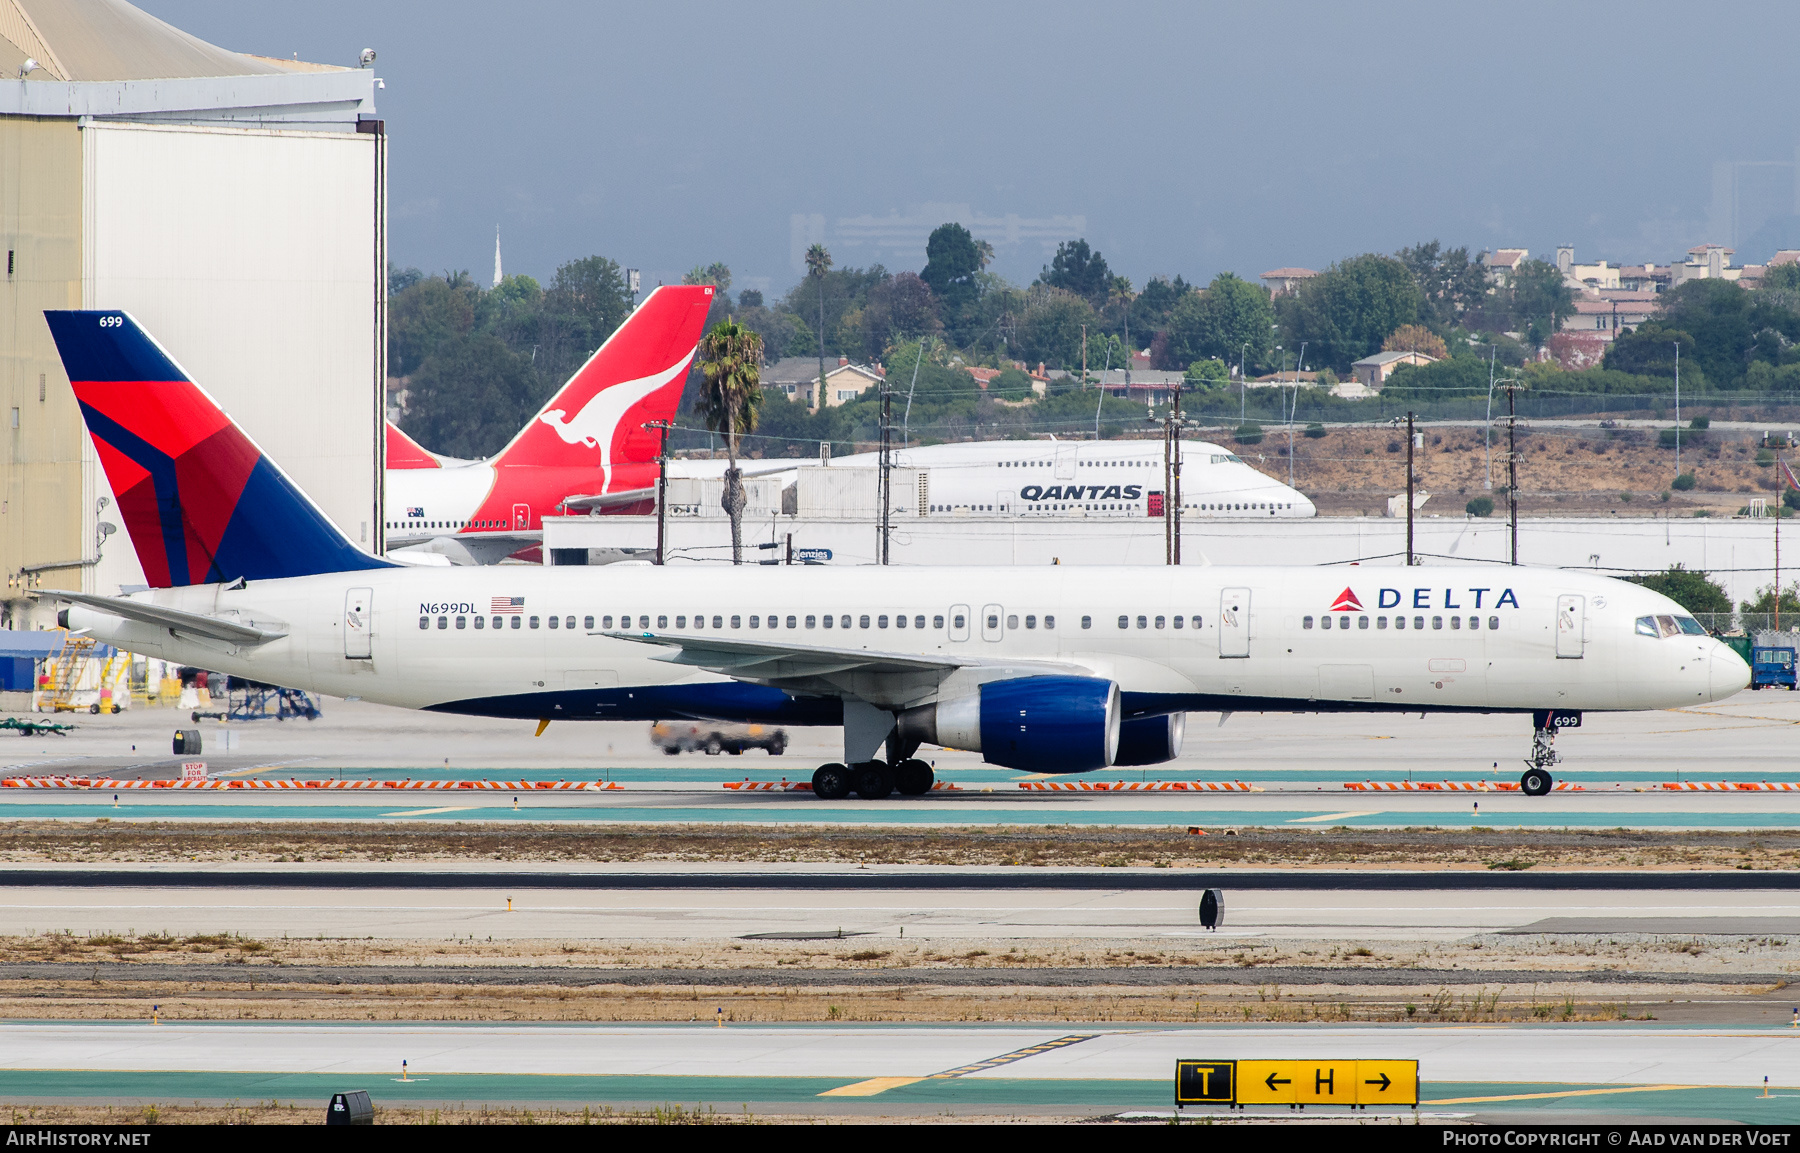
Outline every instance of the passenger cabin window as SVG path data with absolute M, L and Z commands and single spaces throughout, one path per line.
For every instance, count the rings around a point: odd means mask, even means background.
M 1008 630 L 1016 630 L 1019 626 L 1019 617 L 1015 614 L 1009 614 L 1006 619 L 1007 623 Z
M 1054 615 L 1046 615 L 1044 618 L 1044 628 L 1051 631 L 1055 626 L 1055 619 Z
M 1129 629 L 1129 616 L 1122 615 L 1117 618 L 1118 628 L 1123 629 Z
M 465 629 L 467 626 L 467 617 L 459 615 L 455 619 L 455 628 L 459 630 Z
M 733 629 L 737 629 L 741 627 L 741 617 L 737 615 L 733 615 L 730 619 L 730 627 Z
M 430 618 L 427 616 L 420 616 L 420 629 L 428 629 L 430 626 Z
M 817 619 L 815 615 L 807 615 L 805 618 L 805 628 L 810 629 L 815 628 Z
M 1323 616 L 1321 619 L 1321 629 L 1330 630 L 1333 626 L 1333 622 L 1331 616 Z
M 478 630 L 484 629 L 486 622 L 486 618 L 482 616 L 477 616 L 473 618 L 473 627 Z
M 583 625 L 584 629 L 591 630 L 594 628 L 594 617 L 590 615 L 583 618 Z
M 953 618 L 952 628 L 960 630 L 966 627 L 965 617 L 961 614 L 956 614 Z
M 1092 625 L 1092 617 L 1084 615 L 1081 619 L 1081 629 L 1090 629 Z
M 540 626 L 540 618 L 534 615 L 529 618 L 529 627 L 532 629 L 538 629 Z
M 945 623 L 945 619 L 943 615 L 934 615 L 932 618 L 933 623 L 932 627 L 935 629 L 942 629 Z
M 1035 629 L 1037 624 L 1037 619 L 1035 615 L 1031 614 L 1027 614 L 1024 619 L 1026 629 Z
M 550 616 L 548 619 L 548 627 L 552 629 L 556 629 L 559 627 L 560 621 L 557 616 Z
M 1441 630 L 1443 627 L 1443 618 L 1439 616 L 1434 616 L 1432 619 L 1432 628 L 1435 630 Z
M 522 627 L 523 617 L 515 615 L 510 617 L 510 628 L 516 630 Z
M 1388 618 L 1384 615 L 1376 617 L 1376 626 L 1377 630 L 1384 630 L 1388 628 Z

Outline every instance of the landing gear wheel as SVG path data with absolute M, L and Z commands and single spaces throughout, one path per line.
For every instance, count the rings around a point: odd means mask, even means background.
M 1521 779 L 1520 791 L 1529 796 L 1545 796 L 1552 790 L 1552 779 L 1551 774 L 1541 769 L 1531 769 L 1526 772 Z
M 885 762 L 871 761 L 856 765 L 853 771 L 854 789 L 861 798 L 869 800 L 877 800 L 884 799 L 893 793 L 895 785 L 894 774 Z
M 704 754 L 710 756 L 715 756 L 720 754 L 723 747 L 720 741 L 716 737 L 708 740 L 704 748 Z
M 934 782 L 934 773 L 929 763 L 916 759 L 907 759 L 896 766 L 894 772 L 895 785 L 899 793 L 906 796 L 918 796 L 929 792 Z
M 665 746 L 663 749 L 664 755 L 673 756 L 679 755 L 682 750 L 677 746 Z
M 840 800 L 848 796 L 850 789 L 850 771 L 845 765 L 835 763 L 822 766 L 813 773 L 812 784 L 815 797 L 822 800 Z
M 767 746 L 767 753 L 772 756 L 780 756 L 784 754 L 787 746 L 785 740 L 777 739 Z

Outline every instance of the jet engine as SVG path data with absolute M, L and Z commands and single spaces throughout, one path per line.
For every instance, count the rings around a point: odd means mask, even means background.
M 1124 720 L 1120 727 L 1120 735 L 1117 753 L 1113 765 L 1118 766 L 1138 766 L 1164 763 L 1179 757 L 1185 732 L 1186 712 Z
M 986 763 L 1041 773 L 1070 773 L 1102 769 L 1114 765 L 1121 738 L 1120 690 L 1113 681 L 1098 678 L 1049 675 L 985 682 L 975 694 L 908 709 L 897 719 L 901 737 L 982 753 Z

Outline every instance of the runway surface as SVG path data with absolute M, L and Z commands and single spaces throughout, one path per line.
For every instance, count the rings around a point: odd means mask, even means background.
M 1355 792 L 1345 783 L 1517 781 L 1529 723 L 1519 717 L 1283 714 L 1191 715 L 1185 753 L 1166 765 L 1072 778 L 1045 778 L 984 765 L 974 753 L 931 753 L 940 777 L 963 788 L 914 800 L 820 802 L 803 793 L 727 792 L 726 781 L 806 781 L 815 765 L 842 755 L 835 730 L 792 730 L 788 756 L 666 757 L 650 745 L 647 725 L 556 723 L 540 739 L 522 722 L 441 716 L 328 699 L 320 721 L 240 724 L 241 749 L 205 757 L 213 776 L 241 780 L 297 779 L 582 780 L 618 782 L 623 790 L 600 794 L 547 794 L 491 792 L 286 792 L 175 793 L 105 792 L 0 791 L 0 819 L 342 820 L 615 823 L 812 823 L 830 825 L 1094 824 L 1136 826 L 1453 827 L 1739 829 L 1800 827 L 1800 793 L 1665 793 L 1663 782 L 1800 782 L 1800 767 L 1790 753 L 1800 717 L 1800 693 L 1745 693 L 1719 705 L 1647 714 L 1587 714 L 1582 728 L 1559 735 L 1558 779 L 1587 789 L 1534 799 L 1514 794 Z M 188 759 L 166 755 L 170 732 L 193 723 L 175 710 L 139 708 L 116 716 L 73 716 L 79 729 L 68 737 L 32 737 L 1 747 L 0 774 L 168 778 Z M 1021 781 L 1248 782 L 1268 791 L 1251 793 L 1024 793 Z
M 1800 882 L 1790 875 L 1722 872 L 1699 876 L 1737 882 L 1766 880 L 1786 887 L 1680 888 L 1680 876 L 1632 873 L 1626 879 L 1659 878 L 1662 885 L 1608 888 L 1610 874 L 1461 874 L 1484 888 L 1432 887 L 1444 874 L 1361 873 L 1374 884 L 1402 878 L 1409 888 L 1358 888 L 1342 874 L 1309 888 L 1307 874 L 1236 874 L 1218 870 L 1121 870 L 1115 879 L 1101 872 L 890 870 L 861 874 L 816 870 L 746 870 L 744 885 L 729 872 L 489 874 L 461 883 L 454 870 L 436 874 L 429 886 L 379 885 L 378 875 L 358 870 L 355 885 L 334 885 L 324 870 L 297 877 L 272 871 L 212 870 L 212 880 L 234 884 L 189 885 L 170 869 L 130 873 L 131 884 L 58 884 L 61 869 L 12 870 L 0 876 L 0 919 L 14 932 L 238 933 L 253 936 L 548 939 L 738 938 L 754 935 L 861 934 L 884 938 L 1164 938 L 1195 946 L 1228 948 L 1249 938 L 1381 941 L 1455 940 L 1482 933 L 1787 934 L 1800 926 Z M 1196 923 L 1199 894 L 1210 886 L 1227 893 L 1227 922 L 1223 932 L 1207 933 Z M 257 884 L 257 877 L 282 879 L 279 887 Z M 553 888 L 531 883 L 551 876 L 560 880 Z
M 0 1099 L 290 1099 L 364 1087 L 382 1104 L 437 1101 L 694 1102 L 765 1112 L 959 1110 L 998 1106 L 1093 1114 L 1172 1105 L 1172 1073 L 1176 1059 L 1418 1059 L 1423 1112 L 1426 1116 L 1515 1115 L 1543 1121 L 1645 1116 L 1794 1123 L 1800 1120 L 1800 1092 L 1792 1088 L 1800 1034 L 1788 1029 L 1676 1029 L 1645 1027 L 1238 1027 L 1116 1028 L 1101 1025 L 991 1026 L 734 1026 L 180 1025 L 0 1022 Z M 1772 1096 L 1760 1096 L 1768 1075 Z

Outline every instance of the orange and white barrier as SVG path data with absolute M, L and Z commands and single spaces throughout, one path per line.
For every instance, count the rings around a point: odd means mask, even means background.
M 1800 783 L 1788 782 L 1666 782 L 1657 787 L 1663 790 L 1672 791 L 1704 791 L 1715 792 L 1760 791 L 1800 792 Z
M 748 792 L 765 792 L 812 791 L 813 787 L 810 782 L 803 781 L 797 782 L 784 779 L 778 782 L 762 782 L 746 780 L 722 783 L 722 787 L 729 790 Z M 929 791 L 964 791 L 962 786 L 948 782 L 934 782 Z
M 1353 791 L 1396 791 L 1433 792 L 1448 791 L 1471 792 L 1516 792 L 1521 789 L 1518 782 L 1454 782 L 1450 781 L 1434 782 L 1346 782 L 1343 787 Z M 1584 785 L 1564 781 L 1553 783 L 1552 791 L 1587 791 Z
M 1080 781 L 1076 782 L 1018 782 L 1022 790 L 1041 791 L 1113 792 L 1118 791 L 1199 791 L 1222 792 L 1263 792 L 1260 787 L 1240 782 L 1101 782 Z
M 615 782 L 445 781 L 289 780 L 240 779 L 195 781 L 187 780 L 124 780 L 73 778 L 0 778 L 0 788 L 31 789 L 58 789 L 73 788 L 109 791 L 154 789 L 209 790 L 446 790 L 527 791 L 620 791 L 625 787 Z

